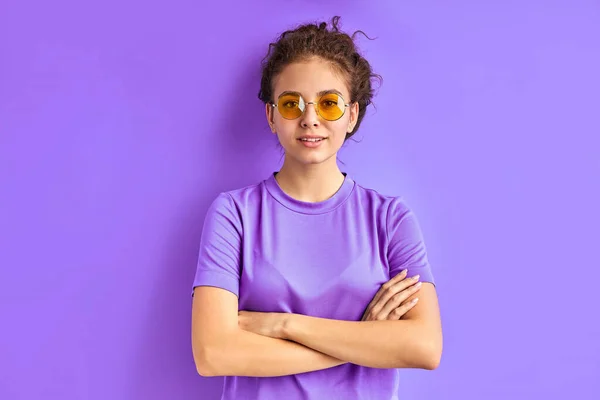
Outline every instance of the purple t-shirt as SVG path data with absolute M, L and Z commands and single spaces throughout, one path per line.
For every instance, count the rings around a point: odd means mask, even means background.
M 409 276 L 420 274 L 420 281 L 434 283 L 421 230 L 415 215 L 400 197 L 386 196 L 356 184 L 347 174 L 340 189 L 329 199 L 314 204 L 296 200 L 285 193 L 272 175 L 258 184 L 220 194 L 212 203 L 207 213 L 202 234 L 197 270 L 193 286 L 216 286 L 230 291 L 239 297 L 239 310 L 294 313 L 331 319 L 359 321 L 369 303 L 382 284 L 407 267 Z M 225 377 L 222 400 L 255 399 L 259 400 L 332 399 L 397 399 L 399 384 L 399 370 L 371 368 L 349 363 L 318 371 L 278 377 Z

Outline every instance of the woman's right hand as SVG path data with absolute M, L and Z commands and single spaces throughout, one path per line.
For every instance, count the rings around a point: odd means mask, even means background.
M 410 301 L 405 301 L 421 288 L 421 282 L 418 282 L 419 275 L 406 279 L 407 270 L 405 269 L 387 282 L 383 284 L 370 303 L 363 315 L 361 321 L 392 320 L 398 320 L 417 304 L 418 298 L 416 297 Z

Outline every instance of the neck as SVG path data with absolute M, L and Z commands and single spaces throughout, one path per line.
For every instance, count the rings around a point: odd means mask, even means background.
M 323 163 L 306 165 L 291 162 L 286 158 L 282 167 L 276 175 L 276 180 L 283 191 L 290 196 L 298 200 L 306 202 L 320 202 L 326 200 L 334 195 L 339 189 L 344 181 L 344 176 L 337 165 L 335 156 Z

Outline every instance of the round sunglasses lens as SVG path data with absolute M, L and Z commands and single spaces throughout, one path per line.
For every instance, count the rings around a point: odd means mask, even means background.
M 279 98 L 277 106 L 282 117 L 286 119 L 293 119 L 298 118 L 302 114 L 301 103 L 302 101 L 299 95 L 290 94 L 286 94 Z
M 330 93 L 325 95 L 320 98 L 318 106 L 320 114 L 324 119 L 332 121 L 340 118 L 344 114 L 345 108 L 345 104 L 343 99 L 338 95 L 334 93 Z

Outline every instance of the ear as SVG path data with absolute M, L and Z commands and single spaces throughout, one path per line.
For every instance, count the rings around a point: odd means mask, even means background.
M 266 103 L 265 106 L 265 110 L 267 121 L 272 132 L 272 133 L 276 133 L 274 125 L 274 108 L 270 103 Z
M 348 127 L 347 132 L 350 133 L 353 131 L 358 119 L 359 111 L 360 107 L 358 102 L 354 102 L 349 106 L 350 112 L 350 118 Z

